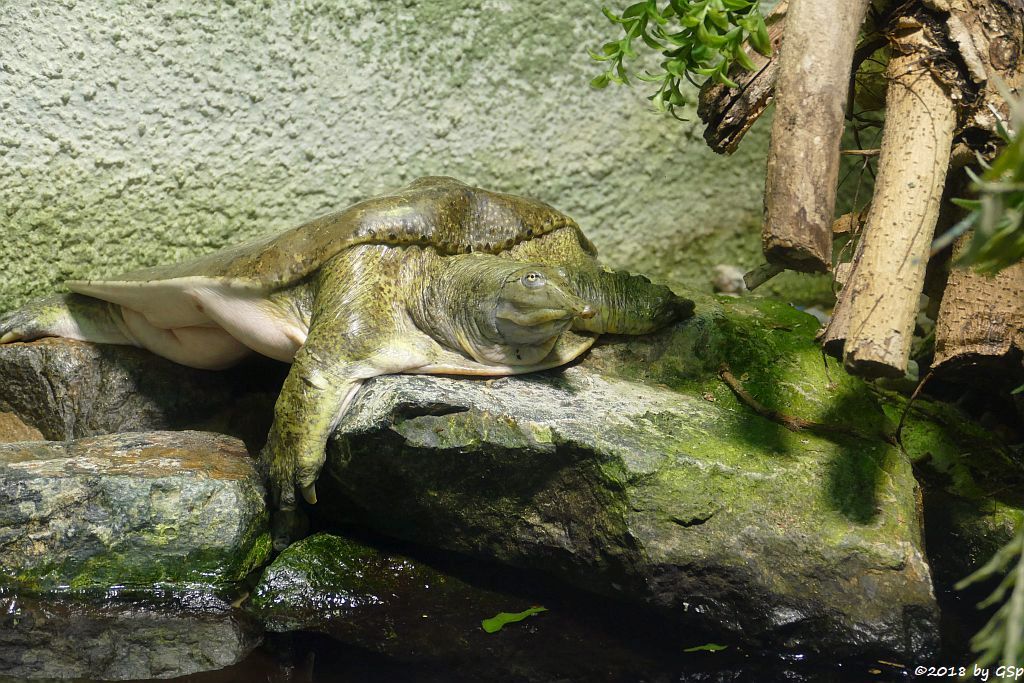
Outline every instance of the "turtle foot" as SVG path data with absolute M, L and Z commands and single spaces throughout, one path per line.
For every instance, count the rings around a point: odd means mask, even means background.
M 276 552 L 281 552 L 294 542 L 303 538 L 308 535 L 310 526 L 308 517 L 302 510 L 278 510 L 271 513 L 271 534 L 273 547 Z
M 30 305 L 24 308 L 18 309 L 0 316 L 0 344 L 4 344 L 22 341 L 30 341 L 46 336 L 50 336 L 39 322 L 36 309 L 38 306 L 34 307 Z

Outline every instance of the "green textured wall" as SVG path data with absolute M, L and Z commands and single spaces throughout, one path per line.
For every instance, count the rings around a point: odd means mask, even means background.
M 394 2 L 359 0 L 332 2 L 89 2 L 30 0 L 0 3 L 0 194 L 1 310 L 56 288 L 62 279 L 112 275 L 129 268 L 176 260 L 265 232 L 282 229 L 427 174 L 447 174 L 484 187 L 537 196 L 575 217 L 596 243 L 608 265 L 704 286 L 714 263 L 757 265 L 766 128 L 762 121 L 736 156 L 722 159 L 703 146 L 699 127 L 652 113 L 642 89 L 591 90 L 586 83 L 598 71 L 586 53 L 617 31 L 600 14 L 600 3 L 578 0 L 529 3 L 510 0 Z

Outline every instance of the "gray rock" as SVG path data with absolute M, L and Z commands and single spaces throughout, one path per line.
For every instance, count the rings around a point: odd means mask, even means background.
M 264 562 L 270 549 L 263 486 L 242 443 L 231 437 L 195 432 L 153 432 L 117 434 L 65 442 L 28 442 L 0 444 L 0 582 L 29 591 L 81 591 L 105 592 L 112 588 L 178 590 L 213 587 L 238 580 Z
M 205 429 L 239 436 L 254 453 L 261 447 L 270 421 L 277 388 L 286 368 L 283 364 L 255 362 L 223 373 L 195 370 L 132 347 L 90 344 L 64 339 L 44 339 L 36 342 L 0 345 L 0 412 L 13 415 L 0 424 L 0 442 L 25 439 L 25 427 L 11 428 L 14 419 L 48 439 L 58 441 L 119 432 L 176 429 Z
M 230 666 L 241 660 L 261 641 L 261 630 L 239 611 L 219 610 L 189 613 L 178 606 L 115 601 L 99 606 L 74 601 L 49 598 L 45 601 L 23 597 L 0 597 L 0 680 L 51 679 L 81 679 L 126 680 L 176 677 Z
M 873 652 L 915 658 L 936 647 L 937 612 L 916 509 L 916 486 L 907 457 L 883 439 L 885 417 L 864 386 L 838 369 L 825 370 L 812 338 L 818 322 L 794 310 L 754 299 L 701 303 L 698 317 L 663 334 L 600 347 L 579 365 L 560 371 L 486 381 L 448 377 L 394 376 L 375 379 L 360 393 L 330 448 L 328 472 L 347 508 L 338 511 L 394 536 L 512 565 L 540 569 L 601 594 L 653 606 L 676 618 L 689 619 L 755 645 L 815 650 L 835 655 Z M 856 432 L 825 437 L 811 432 L 792 433 L 741 404 L 711 369 L 726 361 L 763 405 Z

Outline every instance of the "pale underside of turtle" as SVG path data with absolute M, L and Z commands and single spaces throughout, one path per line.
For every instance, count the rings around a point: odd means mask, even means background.
M 365 379 L 387 373 L 432 373 L 493 376 L 524 373 L 562 365 L 586 351 L 600 332 L 644 334 L 688 314 L 693 304 L 640 277 L 605 271 L 597 262 L 595 249 L 571 219 L 542 202 L 470 187 L 450 178 L 421 178 L 395 194 L 371 199 L 292 229 L 182 263 L 139 270 L 111 280 L 68 281 L 73 294 L 34 302 L 0 319 L 0 343 L 57 335 L 92 342 L 138 345 L 187 366 L 216 369 L 230 366 L 253 352 L 293 364 L 277 402 L 274 421 L 262 459 L 268 468 L 275 501 L 281 509 L 293 509 L 296 483 L 310 502 L 316 501 L 313 484 L 323 463 L 326 439 Z

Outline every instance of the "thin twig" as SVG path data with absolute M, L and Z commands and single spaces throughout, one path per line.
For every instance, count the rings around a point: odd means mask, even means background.
M 841 155 L 852 156 L 870 157 L 877 156 L 881 153 L 879 147 L 874 149 L 849 149 L 841 150 Z
M 793 432 L 807 431 L 825 436 L 844 435 L 866 440 L 875 440 L 879 438 L 895 446 L 900 446 L 895 434 L 880 433 L 875 435 L 867 434 L 856 429 L 845 425 L 829 425 L 789 415 L 765 406 L 746 391 L 742 384 L 732 373 L 727 364 L 723 363 L 719 368 L 719 375 L 740 401 L 761 416 L 780 425 Z
M 902 431 L 907 417 L 913 404 L 926 384 L 930 379 L 935 371 L 933 367 L 917 385 L 911 395 L 902 413 L 897 427 L 895 433 L 896 440 L 902 443 Z
M 775 264 L 765 263 L 751 270 L 744 275 L 744 283 L 749 291 L 752 291 L 785 270 L 784 266 Z

